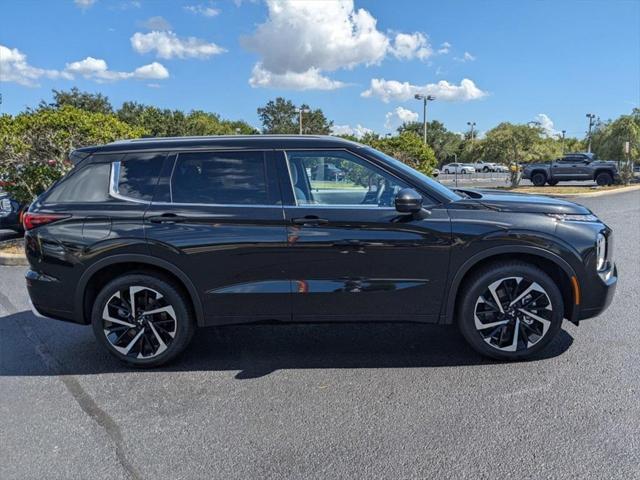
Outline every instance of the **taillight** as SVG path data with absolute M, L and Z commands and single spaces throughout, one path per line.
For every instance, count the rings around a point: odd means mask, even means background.
M 34 228 L 54 222 L 68 217 L 71 215 L 63 214 L 35 213 L 25 212 L 22 219 L 23 223 L 24 230 L 30 230 Z

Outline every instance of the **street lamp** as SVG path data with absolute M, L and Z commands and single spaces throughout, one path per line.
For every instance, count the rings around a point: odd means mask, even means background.
M 596 115 L 591 113 L 587 113 L 586 116 L 589 120 L 588 131 L 588 153 L 591 153 L 592 139 L 592 128 L 595 124 L 595 121 Z
M 467 124 L 470 128 L 470 138 L 473 142 L 474 138 L 474 129 L 476 125 L 476 122 L 469 122 L 468 120 Z
M 562 130 L 561 132 L 562 136 L 562 141 L 561 145 L 562 155 L 564 155 L 564 148 L 565 138 L 566 130 Z
M 423 133 L 425 146 L 427 143 L 427 101 L 433 101 L 437 98 L 435 96 L 431 95 L 415 94 L 414 97 L 415 99 L 423 101 Z
M 302 114 L 310 112 L 310 109 L 301 107 L 302 108 L 298 108 L 297 111 L 299 115 L 299 134 L 302 135 L 303 131 Z

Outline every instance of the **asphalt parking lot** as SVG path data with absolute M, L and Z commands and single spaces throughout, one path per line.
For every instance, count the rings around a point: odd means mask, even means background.
M 38 319 L 28 311 L 23 267 L 0 267 L 0 479 L 60 478 L 169 478 L 173 479 L 234 478 L 566 478 L 623 479 L 640 478 L 640 261 L 640 191 L 577 200 L 595 211 L 614 229 L 620 280 L 613 304 L 601 317 L 585 321 L 579 328 L 565 322 L 562 332 L 542 358 L 522 363 L 498 363 L 483 359 L 469 349 L 454 328 L 418 325 L 251 326 L 200 331 L 185 356 L 169 367 L 151 371 L 128 370 L 97 347 L 90 328 Z

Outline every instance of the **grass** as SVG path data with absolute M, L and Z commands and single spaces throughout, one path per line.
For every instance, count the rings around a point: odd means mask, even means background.
M 511 187 L 494 187 L 497 189 L 507 190 L 518 193 L 530 193 L 547 194 L 551 195 L 556 194 L 577 194 L 615 190 L 626 187 L 626 185 L 616 185 L 600 187 L 591 185 L 573 186 L 566 186 L 559 185 L 555 186 L 544 186 L 540 187 L 532 186 L 521 186 L 513 188 Z
M 0 246 L 0 254 L 16 255 L 20 255 L 24 254 L 24 247 L 20 245 L 10 245 L 6 246 Z
M 311 188 L 314 190 L 323 189 L 321 190 L 342 189 L 365 189 L 361 185 L 357 185 L 351 182 L 322 181 L 317 181 L 313 180 L 315 181 L 311 181 Z

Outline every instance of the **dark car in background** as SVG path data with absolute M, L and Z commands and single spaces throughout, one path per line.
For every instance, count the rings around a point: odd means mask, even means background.
M 619 181 L 620 178 L 616 162 L 610 161 L 605 161 L 597 160 L 593 154 L 589 153 L 571 153 L 545 164 L 532 164 L 526 165 L 523 169 L 523 179 L 530 179 L 533 184 L 540 187 L 546 183 L 553 186 L 562 181 L 594 180 L 599 186 L 607 186 Z
M 610 303 L 617 283 L 612 231 L 586 208 L 564 200 L 500 192 L 449 189 L 400 162 L 372 148 L 333 136 L 251 136 L 142 139 L 80 149 L 71 156 L 76 164 L 70 173 L 31 205 L 24 219 L 26 252 L 30 267 L 25 278 L 35 314 L 92 326 L 98 342 L 119 359 L 137 366 L 156 366 L 171 360 L 185 348 L 198 327 L 264 322 L 417 322 L 457 325 L 468 342 L 483 355 L 506 360 L 525 359 L 544 349 L 559 331 L 564 318 L 575 323 L 600 314 Z M 344 186 L 317 180 L 309 173 L 329 163 L 344 172 Z
M 6 229 L 13 230 L 20 233 L 22 230 L 21 217 L 21 213 L 24 207 L 24 206 L 14 199 L 7 193 L 0 190 L 0 230 Z

